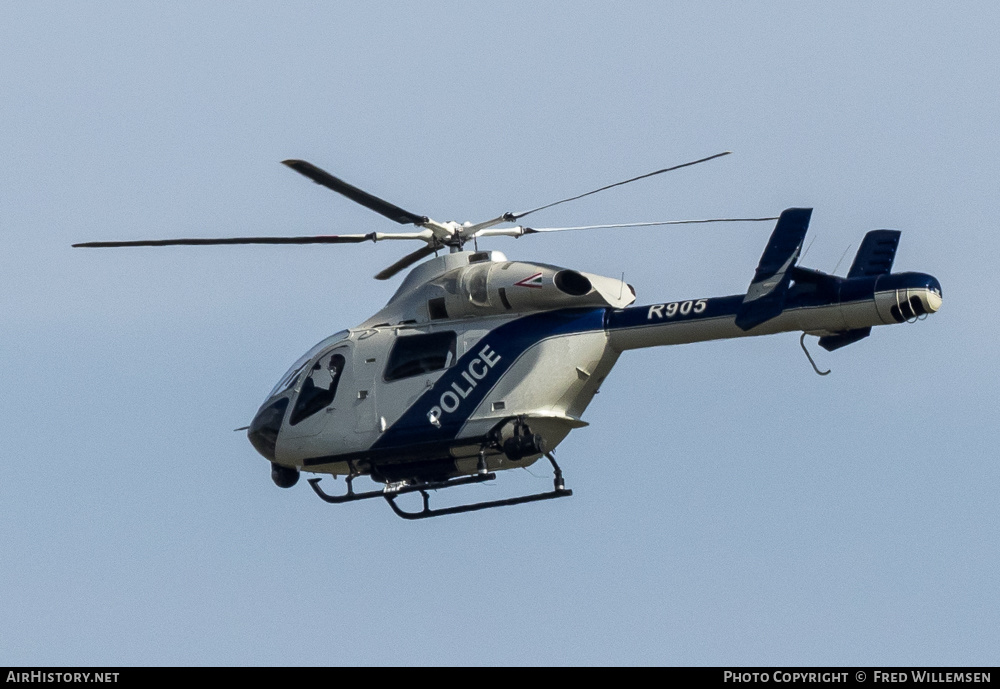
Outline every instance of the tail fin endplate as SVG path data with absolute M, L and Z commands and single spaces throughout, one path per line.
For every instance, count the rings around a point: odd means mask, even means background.
M 886 274 L 890 272 L 901 235 L 900 231 L 883 229 L 870 231 L 866 234 L 847 275 L 848 279 Z
M 898 230 L 881 229 L 868 232 L 858 250 L 847 276 L 848 279 L 890 274 L 901 234 Z M 828 351 L 832 351 L 854 343 L 869 336 L 871 332 L 871 327 L 867 327 L 823 336 L 819 340 L 819 345 Z

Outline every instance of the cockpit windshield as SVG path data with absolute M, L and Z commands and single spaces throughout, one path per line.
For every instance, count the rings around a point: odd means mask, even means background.
M 340 341 L 348 338 L 350 333 L 348 330 L 343 330 L 323 340 L 314 346 L 295 362 L 268 395 L 269 399 L 293 386 L 298 379 L 303 369 L 309 362 L 314 357 L 322 350 Z

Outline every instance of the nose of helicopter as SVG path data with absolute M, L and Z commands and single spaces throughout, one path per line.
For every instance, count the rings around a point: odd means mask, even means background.
M 275 461 L 275 455 L 276 441 L 289 401 L 286 397 L 271 403 L 266 403 L 258 412 L 249 426 L 247 435 L 249 440 L 254 447 L 262 456 L 271 461 Z

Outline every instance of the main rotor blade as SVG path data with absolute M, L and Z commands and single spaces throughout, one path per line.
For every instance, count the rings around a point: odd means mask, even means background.
M 724 218 L 668 221 L 633 223 L 562 227 L 535 228 L 518 226 L 510 228 L 488 229 L 481 230 L 475 234 L 475 238 L 501 236 L 508 236 L 519 237 L 529 234 L 562 231 L 643 227 L 673 225 L 714 223 L 725 222 L 760 222 L 777 220 L 777 217 L 763 217 L 759 218 Z
M 280 244 L 330 244 L 357 243 L 372 240 L 374 235 L 357 235 L 339 235 L 284 237 L 244 237 L 222 238 L 190 238 L 155 240 L 116 241 L 106 241 L 90 242 L 73 244 L 73 248 L 102 248 L 152 246 L 197 245 Z
M 728 222 L 760 222 L 777 220 L 779 217 L 761 217 L 757 218 L 724 218 L 666 221 L 599 225 L 583 226 L 539 228 L 523 227 L 523 234 L 528 234 L 559 231 L 601 229 L 643 227 L 690 224 L 698 224 Z
M 398 223 L 419 225 L 428 221 L 427 217 L 414 214 L 345 182 L 323 170 L 305 161 L 290 159 L 281 162 L 287 166 L 318 184 L 326 187 Z
M 392 277 L 402 270 L 440 249 L 440 248 L 430 244 L 405 256 L 390 266 L 386 268 L 374 276 L 376 280 L 386 280 Z
M 502 217 L 508 221 L 513 221 L 526 216 L 537 211 L 549 208 L 564 203 L 575 200 L 612 188 L 667 172 L 694 165 L 731 154 L 731 151 L 726 151 L 705 158 L 673 166 L 642 175 L 623 181 L 612 184 L 575 196 L 548 204 L 540 207 L 517 213 L 507 213 Z

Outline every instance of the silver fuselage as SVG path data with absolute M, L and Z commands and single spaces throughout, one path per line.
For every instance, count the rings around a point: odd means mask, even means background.
M 293 367 L 264 404 L 250 428 L 250 438 L 261 454 L 279 465 L 333 475 L 375 473 L 384 478 L 419 478 L 422 472 L 452 475 L 474 473 L 484 447 L 489 470 L 523 467 L 538 459 L 539 454 L 513 461 L 494 448 L 512 420 L 521 419 L 553 449 L 574 429 L 585 425 L 582 415 L 621 354 L 631 349 L 796 331 L 822 336 L 903 321 L 936 311 L 941 305 L 941 287 L 933 277 L 916 273 L 890 274 L 838 283 L 834 291 L 793 286 L 781 314 L 746 331 L 734 323 L 746 295 L 696 299 L 634 307 L 632 289 L 619 281 L 540 264 L 507 261 L 500 253 L 456 252 L 417 266 L 385 308 L 366 322 L 317 345 Z

